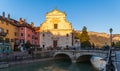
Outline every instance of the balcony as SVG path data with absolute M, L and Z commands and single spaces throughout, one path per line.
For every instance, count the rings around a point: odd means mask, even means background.
M 0 36 L 6 37 L 5 36 L 8 34 L 6 33 L 5 33 L 3 28 L 0 28 Z
M 6 33 L 2 31 L 2 33 L 0 30 L 0 36 L 6 37 L 5 36 L 8 34 Z

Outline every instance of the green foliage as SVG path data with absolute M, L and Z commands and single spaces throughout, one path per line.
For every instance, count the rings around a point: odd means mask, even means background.
M 86 48 L 87 47 L 91 47 L 91 43 L 88 41 L 83 41 L 85 42 L 81 42 L 81 47 Z
M 116 42 L 115 46 L 116 48 L 120 48 L 120 41 Z
M 81 47 L 90 47 L 91 45 L 89 40 L 89 36 L 87 30 L 88 29 L 84 26 L 82 30 L 82 32 L 80 38 L 81 43 Z
M 31 45 L 30 41 L 27 41 L 25 45 L 26 49 L 28 49 L 32 46 Z
M 76 39 L 80 39 L 80 33 L 74 32 L 75 38 Z
M 89 36 L 88 35 L 87 28 L 84 26 L 82 30 L 82 33 L 80 37 L 81 43 L 87 41 L 89 41 Z

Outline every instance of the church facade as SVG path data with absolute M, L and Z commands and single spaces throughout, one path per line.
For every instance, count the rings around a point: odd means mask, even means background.
M 52 10 L 52 11 L 47 13 L 46 15 L 46 19 L 40 26 L 40 47 L 47 47 L 45 48 L 50 47 L 54 47 L 52 48 L 61 47 L 66 47 L 73 46 L 73 31 L 72 24 L 66 20 L 66 15 L 65 13 L 60 11 L 56 9 Z

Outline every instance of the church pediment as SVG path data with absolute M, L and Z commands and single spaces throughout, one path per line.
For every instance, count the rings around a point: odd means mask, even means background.
M 57 30 L 58 31 L 62 29 L 63 30 L 67 30 L 68 29 L 72 30 L 72 26 L 71 23 L 66 20 L 66 16 L 65 13 L 62 12 L 58 10 L 55 9 L 53 10 L 52 11 L 47 13 L 46 16 L 46 18 L 45 23 L 44 21 L 40 27 L 40 31 L 45 30 Z
M 48 16 L 55 16 L 53 15 L 57 16 L 57 15 L 61 16 L 65 16 L 65 13 L 55 9 L 50 12 L 45 15 Z

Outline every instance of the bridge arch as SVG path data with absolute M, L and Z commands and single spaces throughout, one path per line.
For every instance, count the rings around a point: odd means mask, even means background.
M 61 59 L 66 59 L 72 61 L 72 56 L 71 58 L 70 54 L 64 53 L 58 53 L 54 55 L 54 59 L 60 60 Z
M 90 62 L 90 60 L 92 56 L 93 55 L 80 55 L 77 59 L 76 57 L 76 62 Z
M 106 58 L 103 56 L 101 56 L 97 54 L 78 54 L 80 55 L 76 56 L 76 62 L 84 62 L 88 61 L 89 62 L 92 56 L 97 56 L 102 58 Z
M 61 59 L 70 59 L 73 63 L 77 62 L 90 61 L 90 58 L 93 56 L 97 56 L 103 58 L 103 59 L 106 58 L 107 54 L 104 50 L 104 52 L 102 51 L 91 51 L 93 50 L 90 51 L 86 50 L 76 51 L 72 51 L 68 50 L 70 51 L 58 51 L 54 52 L 53 56 L 56 60 L 56 58 Z

